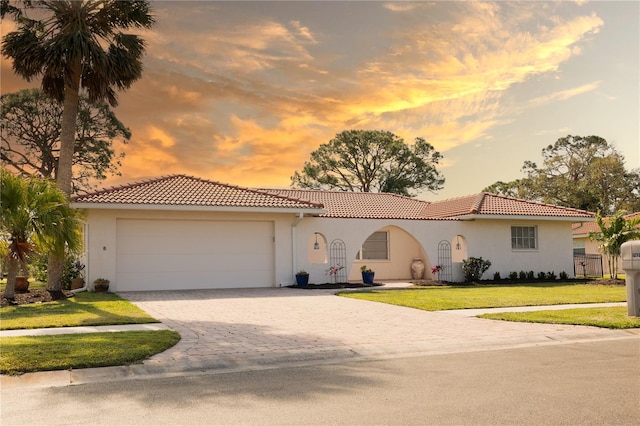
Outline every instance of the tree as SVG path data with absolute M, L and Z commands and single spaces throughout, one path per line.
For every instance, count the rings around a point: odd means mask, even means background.
M 1 139 L 0 158 L 5 166 L 20 174 L 35 174 L 43 177 L 56 179 L 57 175 L 61 127 L 62 105 L 48 97 L 40 89 L 26 89 L 16 93 L 5 94 L 0 97 Z M 123 153 L 116 154 L 113 148 L 113 140 L 119 140 L 125 143 L 131 136 L 130 130 L 121 123 L 107 104 L 99 102 L 94 105 L 90 104 L 86 96 L 81 96 L 76 124 L 73 162 L 74 172 L 72 184 L 74 193 L 79 189 L 92 189 L 90 179 L 99 180 L 105 179 L 107 174 L 119 174 L 118 169 Z
M 67 195 L 72 192 L 72 169 L 76 128 L 81 89 L 87 93 L 89 102 L 105 101 L 114 107 L 118 104 L 116 90 L 128 89 L 142 74 L 142 58 L 145 48 L 145 41 L 137 35 L 124 33 L 123 30 L 151 28 L 154 23 L 148 0 L 132 0 L 128 1 L 108 0 L 57 1 L 53 0 L 24 0 L 19 3 L 1 0 L 0 14 L 3 18 L 7 14 L 13 17 L 18 25 L 17 30 L 6 34 L 2 41 L 3 56 L 13 60 L 12 67 L 15 73 L 29 81 L 42 75 L 42 88 L 45 94 L 63 103 L 57 183 Z M 47 289 L 60 292 L 63 258 L 50 257 L 49 263 Z
M 361 192 L 387 192 L 410 196 L 416 196 L 409 191 L 426 189 L 434 192 L 443 187 L 444 179 L 435 167 L 443 156 L 422 138 L 416 138 L 412 146 L 407 145 L 403 139 L 387 131 L 347 130 L 338 134 L 330 142 L 323 144 L 315 151 L 311 153 L 311 160 L 305 163 L 301 172 L 296 171 L 291 179 L 293 186 L 314 189 L 324 189 Z
M 600 232 L 593 232 L 589 234 L 589 238 L 599 242 L 599 248 L 607 257 L 610 275 L 612 278 L 617 279 L 618 267 L 618 259 L 621 253 L 621 247 L 623 243 L 640 237 L 640 229 L 637 228 L 640 223 L 640 216 L 627 219 L 622 212 L 617 212 L 612 218 L 603 218 L 599 210 L 596 216 L 596 222 L 600 228 Z
M 625 170 L 623 155 L 618 152 L 603 138 L 596 136 L 585 137 L 569 135 L 557 140 L 554 145 L 550 145 L 542 150 L 543 160 L 543 168 L 530 161 L 526 161 L 522 170 L 528 177 L 511 182 L 498 182 L 488 187 L 484 191 L 549 203 L 591 211 L 601 211 L 608 215 L 619 210 L 640 210 L 640 170 Z
M 8 272 L 7 284 L 5 290 L 5 298 L 12 299 L 14 296 L 16 276 L 20 267 L 28 277 L 27 262 L 33 253 L 39 250 L 51 251 L 62 257 L 66 250 L 75 251 L 80 247 L 81 237 L 76 212 L 70 207 L 66 194 L 51 180 L 32 176 L 27 178 L 15 176 L 4 168 L 0 168 L 0 236 L 6 249 Z

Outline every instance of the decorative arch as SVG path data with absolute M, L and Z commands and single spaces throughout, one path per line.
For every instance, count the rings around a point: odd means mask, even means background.
M 348 274 L 350 280 L 359 282 L 362 278 L 360 270 L 362 266 L 375 270 L 375 280 L 412 280 L 411 265 L 416 258 L 420 258 L 425 266 L 425 277 L 429 276 L 432 264 L 436 259 L 430 259 L 420 240 L 415 237 L 412 233 L 401 227 L 394 224 L 373 229 L 359 242 L 357 247 L 351 247 L 351 252 L 356 254 Z M 367 256 L 367 244 L 375 253 L 380 254 L 380 249 L 384 247 L 384 238 L 378 238 L 380 234 L 370 240 L 373 235 L 383 232 L 387 233 L 387 247 L 388 255 L 371 256 L 371 251 Z
M 452 250 L 452 262 L 462 262 L 463 260 L 468 258 L 468 243 L 466 239 L 463 235 L 458 234 L 453 238 L 451 242 Z
M 328 260 L 327 258 L 328 252 L 328 248 L 327 241 L 325 237 L 322 233 L 316 232 L 311 234 L 308 240 L 307 247 L 307 259 L 309 263 L 327 264 Z

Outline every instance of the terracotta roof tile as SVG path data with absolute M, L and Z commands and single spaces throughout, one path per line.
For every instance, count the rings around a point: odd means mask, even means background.
M 322 217 L 378 219 L 457 220 L 469 215 L 555 217 L 582 219 L 595 216 L 590 212 L 484 193 L 435 202 L 431 202 L 388 193 L 372 193 L 294 189 L 251 189 L 183 175 L 172 175 L 74 196 L 71 200 L 77 204 L 98 204 L 176 206 L 234 207 L 242 208 L 315 209 Z
M 448 218 L 469 215 L 489 215 L 551 217 L 593 218 L 594 214 L 586 211 L 519 199 L 487 193 L 480 193 L 480 194 L 441 201 L 431 203 L 426 207 L 422 213 L 423 217 L 434 218 Z
M 184 175 L 172 175 L 106 189 L 91 193 L 77 195 L 72 198 L 73 203 L 121 204 L 125 205 L 200 206 L 251 207 L 274 208 L 314 208 L 321 209 L 322 205 L 290 198 L 252 189 L 234 186 Z
M 395 194 L 385 193 L 374 193 L 293 189 L 259 189 L 270 193 L 322 204 L 327 212 L 320 217 L 349 218 L 384 219 L 424 219 L 419 215 L 429 202 Z
M 575 235 L 589 234 L 591 232 L 601 232 L 600 228 L 596 222 L 589 222 L 585 223 L 574 223 L 572 226 L 572 234 Z M 640 212 L 636 212 L 624 216 L 627 220 L 635 218 L 640 217 Z M 636 228 L 640 229 L 640 223 Z M 605 222 L 607 221 L 605 218 Z

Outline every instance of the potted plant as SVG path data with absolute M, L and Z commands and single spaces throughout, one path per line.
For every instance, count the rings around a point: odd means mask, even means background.
M 367 268 L 367 266 L 362 264 L 361 269 L 363 283 L 368 284 L 373 284 L 374 282 L 374 277 L 375 273 L 371 268 Z
M 309 273 L 304 270 L 301 270 L 296 273 L 295 278 L 296 276 L 296 284 L 299 286 L 305 286 L 308 284 L 309 278 Z
M 83 287 L 85 283 L 84 277 L 82 276 L 85 265 L 80 262 L 79 260 L 75 260 L 70 263 L 66 272 L 66 276 L 70 282 L 70 289 L 78 289 Z
M 107 292 L 109 288 L 109 283 L 111 282 L 107 279 L 103 278 L 99 278 L 95 280 L 94 281 L 94 290 L 97 292 Z

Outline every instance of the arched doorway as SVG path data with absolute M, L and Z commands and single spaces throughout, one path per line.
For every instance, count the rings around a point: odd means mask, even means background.
M 361 242 L 355 258 L 349 271 L 349 280 L 361 280 L 361 267 L 365 266 L 375 271 L 375 280 L 411 280 L 411 264 L 416 257 L 422 259 L 425 266 L 425 278 L 427 278 L 432 265 L 421 243 L 411 234 L 405 230 L 395 225 L 390 225 L 378 229 L 369 235 Z

